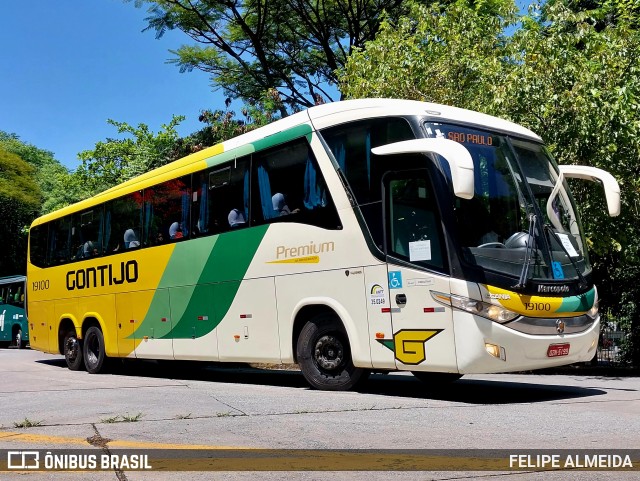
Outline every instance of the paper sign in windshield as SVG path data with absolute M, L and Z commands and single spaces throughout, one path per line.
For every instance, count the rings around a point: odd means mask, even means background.
M 579 257 L 579 255 L 573 246 L 567 234 L 563 234 L 557 233 L 557 235 L 561 242 L 563 246 L 571 258 L 572 257 Z
M 410 261 L 427 261 L 432 259 L 431 250 L 431 240 L 423 240 L 419 241 L 409 242 L 409 253 Z

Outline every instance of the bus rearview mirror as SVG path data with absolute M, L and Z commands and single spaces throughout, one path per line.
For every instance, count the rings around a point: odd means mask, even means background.
M 609 172 L 595 167 L 578 165 L 559 165 L 560 173 L 566 178 L 576 178 L 593 181 L 601 181 L 603 186 L 609 215 L 612 217 L 618 216 L 621 210 L 620 203 L 620 188 L 618 183 L 614 177 Z
M 462 144 L 443 138 L 423 138 L 393 143 L 370 149 L 376 155 L 391 155 L 409 153 L 431 153 L 438 154 L 448 162 L 451 171 L 454 194 L 458 197 L 465 199 L 470 199 L 474 197 L 474 167 L 472 158 L 469 152 Z

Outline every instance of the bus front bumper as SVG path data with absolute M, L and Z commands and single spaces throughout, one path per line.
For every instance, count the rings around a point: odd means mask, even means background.
M 540 369 L 559 366 L 591 360 L 596 353 L 600 328 L 599 317 L 587 330 L 573 334 L 539 335 L 526 334 L 481 317 L 458 311 L 454 313 L 454 327 L 457 361 L 459 372 L 463 374 L 508 372 Z

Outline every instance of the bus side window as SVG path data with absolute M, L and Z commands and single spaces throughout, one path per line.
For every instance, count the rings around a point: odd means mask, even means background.
M 192 210 L 193 230 L 197 235 L 210 235 L 237 229 L 248 226 L 249 212 L 249 200 L 250 180 L 249 176 L 250 156 L 245 156 L 201 172 L 194 175 L 194 189 Z
M 333 155 L 349 186 L 364 217 L 374 242 L 382 252 L 383 241 L 381 191 L 381 179 L 388 168 L 388 164 L 375 157 L 371 152 L 371 148 L 391 143 L 407 140 L 414 139 L 415 135 L 409 123 L 403 118 L 390 117 L 352 122 L 325 129 L 321 133 Z M 419 164 L 403 161 L 404 168 L 418 168 Z M 408 157 L 412 160 L 425 161 L 412 157 Z
M 187 239 L 190 235 L 189 229 L 191 194 L 191 179 L 190 175 L 171 180 L 144 190 L 144 207 L 145 213 L 144 236 L 143 245 L 158 245 L 174 240 Z
M 73 214 L 72 219 L 71 233 L 72 257 L 73 260 L 80 260 L 97 256 L 102 254 L 103 218 L 103 207 L 99 205 L 90 210 Z
M 104 237 L 105 253 L 109 254 L 140 246 L 143 209 L 143 196 L 141 191 L 118 198 L 106 204 L 105 209 L 105 220 Z
M 50 228 L 48 256 L 50 265 L 57 265 L 66 263 L 70 261 L 75 253 L 74 251 L 72 254 L 71 235 L 71 215 L 57 220 L 51 223 Z
M 274 222 L 298 222 L 335 230 L 341 227 L 339 218 L 323 177 L 313 153 L 305 139 L 300 139 L 254 155 L 252 167 L 252 209 L 251 220 L 254 225 Z
M 444 269 L 443 242 L 441 225 L 437 207 L 429 184 L 425 178 L 413 177 L 389 181 L 389 207 L 388 211 L 389 233 L 389 253 L 397 257 L 423 266 L 440 270 Z
M 11 297 L 8 303 L 9 303 L 18 307 L 23 307 L 24 302 L 24 298 L 23 289 L 22 283 L 11 284 Z
M 29 234 L 29 239 L 30 260 L 32 264 L 38 267 L 45 267 L 47 265 L 47 248 L 49 225 L 47 222 L 47 224 L 36 226 L 31 228 Z

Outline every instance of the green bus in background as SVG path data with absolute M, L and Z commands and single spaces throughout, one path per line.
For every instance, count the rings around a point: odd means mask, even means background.
M 26 276 L 11 276 L 0 278 L 0 346 L 4 347 L 12 345 L 18 348 L 24 348 L 29 339 L 29 335 L 27 317 L 25 311 L 25 288 Z

